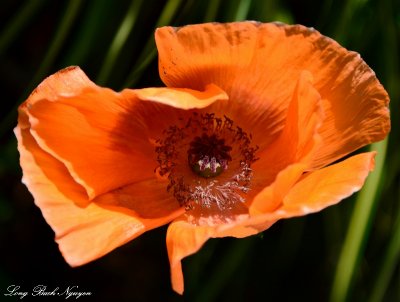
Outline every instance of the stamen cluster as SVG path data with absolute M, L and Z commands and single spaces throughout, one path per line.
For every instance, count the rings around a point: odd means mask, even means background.
M 206 177 L 214 177 L 218 175 L 228 168 L 228 161 L 231 161 L 232 159 L 229 153 L 233 148 L 225 145 L 225 139 L 219 139 L 215 133 L 210 136 L 204 133 L 201 137 L 195 137 L 193 141 L 190 144 L 190 148 L 188 151 L 188 161 L 190 166 L 194 172 L 201 176 Z
M 189 210 L 196 204 L 208 208 L 216 207 L 221 210 L 232 208 L 237 202 L 244 202 L 243 194 L 248 192 L 252 175 L 251 164 L 256 160 L 255 155 L 257 147 L 251 147 L 251 136 L 247 135 L 240 127 L 234 125 L 233 121 L 227 117 L 219 118 L 212 113 L 200 114 L 195 112 L 185 121 L 181 119 L 181 127 L 174 125 L 164 131 L 164 138 L 157 141 L 156 153 L 159 165 L 155 171 L 162 177 L 167 176 L 169 180 L 168 191 L 172 193 L 180 204 Z

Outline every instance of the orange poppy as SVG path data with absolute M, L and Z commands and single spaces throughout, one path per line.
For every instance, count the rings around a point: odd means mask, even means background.
M 334 204 L 361 188 L 367 176 L 374 166 L 374 152 L 358 154 L 341 161 L 336 161 L 363 146 L 383 139 L 390 130 L 388 95 L 371 70 L 358 54 L 347 50 L 315 30 L 298 25 L 293 26 L 276 23 L 237 22 L 224 24 L 210 23 L 177 28 L 165 27 L 156 30 L 160 77 L 167 87 L 124 90 L 118 93 L 96 85 L 77 67 L 69 67 L 45 79 L 19 108 L 19 118 L 15 133 L 17 137 L 24 182 L 28 187 L 47 222 L 53 229 L 62 254 L 71 266 L 78 266 L 98 258 L 146 231 L 171 222 L 167 232 L 167 244 L 173 289 L 183 294 L 182 259 L 200 249 L 207 239 L 226 236 L 245 237 L 264 231 L 279 219 L 305 215 Z

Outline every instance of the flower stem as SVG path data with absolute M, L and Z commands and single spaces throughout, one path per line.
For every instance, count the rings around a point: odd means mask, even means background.
M 384 161 L 386 156 L 387 142 L 387 138 L 385 140 L 372 145 L 370 149 L 378 151 L 376 161 L 375 170 L 368 178 L 362 190 L 357 197 L 354 210 L 350 222 L 347 234 L 339 259 L 335 275 L 330 298 L 330 302 L 341 302 L 346 301 L 353 284 L 354 274 L 364 251 L 365 245 L 369 236 L 371 224 L 374 218 L 375 210 L 378 200 L 378 195 L 380 187 L 380 182 L 384 168 Z

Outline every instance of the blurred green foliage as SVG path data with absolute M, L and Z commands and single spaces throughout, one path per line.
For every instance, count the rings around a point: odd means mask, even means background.
M 42 284 L 58 286 L 75 284 L 94 293 L 93 301 L 329 301 L 400 301 L 400 154 L 399 111 L 400 84 L 400 2 L 395 0 L 327 0 L 323 1 L 269 0 L 216 0 L 212 1 L 152 0 L 115 1 L 101 0 L 66 0 L 62 1 L 36 0 L 16 1 L 4 0 L 0 9 L 0 78 L 3 94 L 1 98 L 0 143 L 0 301 L 4 299 L 3 293 L 8 285 L 22 283 L 27 286 Z M 176 26 L 213 21 L 226 22 L 236 20 L 280 21 L 287 23 L 298 23 L 315 28 L 322 33 L 335 39 L 347 48 L 359 52 L 375 72 L 391 96 L 392 130 L 388 140 L 372 146 L 379 151 L 376 170 L 369 179 L 362 192 L 335 206 L 315 215 L 279 222 L 263 235 L 238 240 L 227 238 L 209 241 L 198 253 L 184 260 L 186 289 L 184 298 L 179 296 L 170 289 L 169 268 L 165 245 L 165 227 L 146 234 L 97 261 L 80 268 L 72 269 L 65 264 L 54 242 L 52 230 L 46 225 L 26 188 L 22 185 L 15 139 L 11 130 L 16 124 L 16 109 L 38 83 L 51 73 L 70 65 L 80 65 L 87 74 L 99 84 L 115 88 L 161 86 L 157 68 L 156 52 L 153 34 L 155 28 L 164 25 Z

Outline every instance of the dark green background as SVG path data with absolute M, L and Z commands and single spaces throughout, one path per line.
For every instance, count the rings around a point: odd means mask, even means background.
M 399 114 L 400 68 L 399 58 L 400 22 L 400 2 L 393 0 L 310 1 L 228 0 L 203 1 L 159 0 L 116 1 L 106 0 L 72 0 L 68 1 L 40 0 L 21 1 L 3 0 L 0 5 L 0 86 L 1 90 L 0 135 L 0 301 L 18 301 L 5 296 L 7 285 L 18 284 L 27 290 L 38 284 L 47 285 L 50 290 L 56 287 L 64 288 L 69 285 L 78 285 L 79 289 L 93 292 L 93 297 L 80 297 L 80 301 L 344 301 L 400 301 L 400 277 L 399 262 L 400 240 L 400 157 Z M 16 123 L 16 108 L 45 77 L 69 65 L 79 65 L 96 83 L 119 90 L 125 87 L 146 87 L 162 85 L 158 75 L 156 53 L 153 38 L 154 29 L 161 25 L 181 25 L 211 21 L 225 22 L 245 19 L 265 22 L 278 21 L 301 24 L 312 27 L 340 42 L 346 48 L 357 51 L 372 68 L 391 96 L 392 131 L 385 150 L 385 143 L 374 145 L 385 164 L 377 167 L 375 180 L 369 181 L 366 186 L 367 193 L 353 196 L 336 206 L 314 215 L 279 222 L 262 234 L 240 240 L 228 238 L 211 240 L 196 254 L 183 260 L 186 287 L 184 297 L 179 296 L 171 290 L 165 240 L 166 226 L 151 231 L 100 259 L 79 268 L 72 269 L 65 263 L 58 250 L 51 228 L 46 224 L 27 189 L 20 182 L 21 176 L 15 139 L 12 130 Z M 134 24 L 128 24 L 127 34 L 119 46 L 113 42 L 127 15 Z M 369 199 L 372 205 L 371 211 L 352 211 L 357 202 L 363 210 Z M 349 233 L 349 226 L 359 219 L 364 222 L 355 228 L 359 234 Z M 52 301 L 51 297 L 31 298 L 36 301 Z M 337 269 L 339 260 L 346 264 L 343 269 Z

